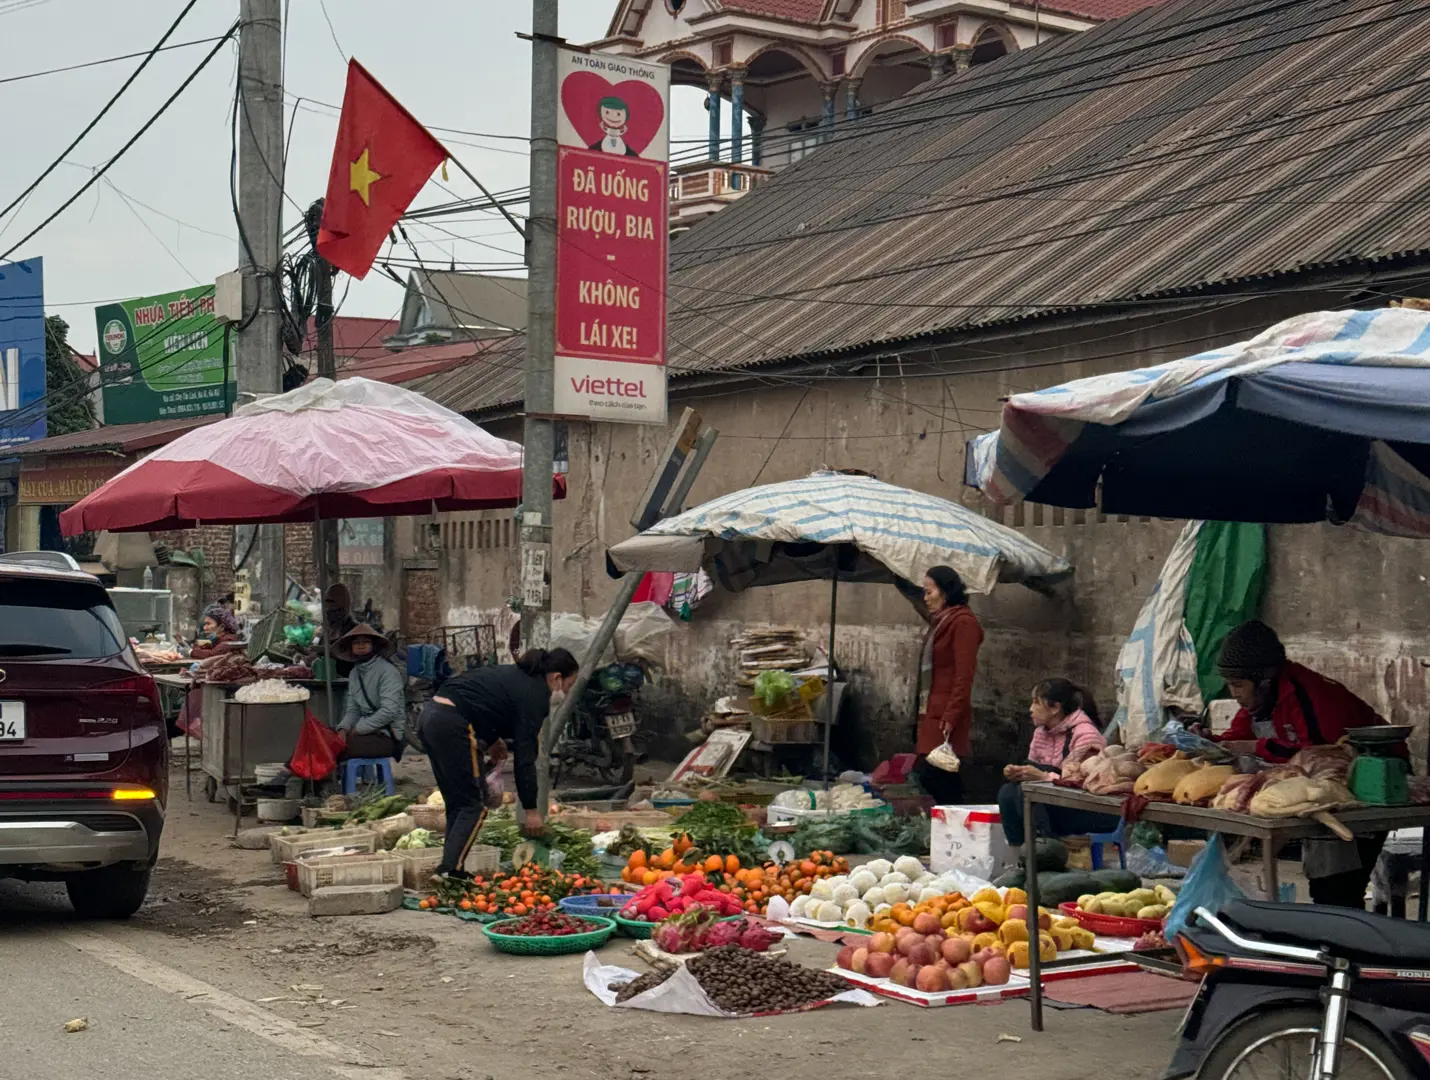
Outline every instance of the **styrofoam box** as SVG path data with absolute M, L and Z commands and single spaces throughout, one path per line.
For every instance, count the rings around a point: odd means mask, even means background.
M 930 871 L 935 874 L 954 869 L 967 869 L 981 860 L 993 859 L 991 877 L 1012 860 L 1001 825 L 999 806 L 995 805 L 937 806 L 931 812 Z

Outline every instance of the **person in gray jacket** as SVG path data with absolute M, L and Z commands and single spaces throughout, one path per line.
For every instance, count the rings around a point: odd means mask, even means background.
M 391 643 L 368 624 L 360 624 L 340 638 L 332 647 L 333 655 L 354 665 L 348 677 L 346 700 L 338 730 L 347 740 L 343 757 L 400 759 L 405 744 L 406 724 L 406 707 L 403 676 L 387 658 L 392 651 Z

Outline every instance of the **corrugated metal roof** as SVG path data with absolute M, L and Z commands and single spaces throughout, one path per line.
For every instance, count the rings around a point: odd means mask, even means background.
M 5 452 L 7 456 L 24 457 L 39 454 L 54 454 L 81 451 L 111 451 L 130 453 L 166 444 L 184 433 L 221 419 L 221 414 L 206 417 L 164 420 L 122 425 L 105 425 L 84 431 L 46 438 L 8 448 Z
M 1430 29 L 1422 0 L 1175 0 L 938 82 L 835 132 L 834 140 L 671 244 L 670 359 L 674 376 L 865 349 L 1050 314 L 1430 250 L 1430 77 Z M 474 411 L 512 403 L 520 394 L 520 341 L 513 341 L 428 392 L 454 409 Z

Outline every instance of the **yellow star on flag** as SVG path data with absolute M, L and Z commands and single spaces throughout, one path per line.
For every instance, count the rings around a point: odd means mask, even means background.
M 383 179 L 382 175 L 372 170 L 369 164 L 369 149 L 365 147 L 360 156 L 350 164 L 350 189 L 358 194 L 364 204 L 370 206 L 370 187 L 374 182 Z

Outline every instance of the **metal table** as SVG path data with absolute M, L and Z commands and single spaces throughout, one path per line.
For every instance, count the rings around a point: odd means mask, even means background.
M 188 675 L 179 672 L 151 671 L 152 676 L 159 689 L 167 721 L 169 705 L 177 695 L 178 705 L 176 715 L 182 711 L 183 704 L 188 694 L 196 685 Z M 184 729 L 185 758 L 185 781 L 186 797 L 191 799 L 191 740 L 188 730 Z
M 1165 802 L 1151 802 L 1141 814 L 1139 820 L 1261 840 L 1262 844 L 1266 898 L 1275 900 L 1279 894 L 1277 855 L 1287 842 L 1304 839 L 1335 839 L 1333 832 L 1317 821 L 1301 818 L 1272 819 Z M 1023 783 L 1026 866 L 1035 868 L 1037 831 L 1034 810 L 1038 804 L 1088 811 L 1121 817 L 1124 798 L 1116 796 L 1100 796 L 1048 782 Z M 1430 806 L 1399 806 L 1337 811 L 1335 816 L 1355 834 L 1365 835 L 1430 824 Z M 1029 965 L 1031 1024 L 1033 1031 L 1043 1031 L 1041 972 L 1036 924 L 1039 900 L 1036 869 L 1030 869 L 1025 886 L 1029 919 Z

